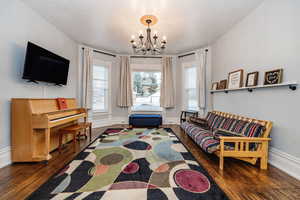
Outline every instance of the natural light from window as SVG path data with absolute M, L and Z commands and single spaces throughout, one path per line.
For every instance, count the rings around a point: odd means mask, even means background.
M 93 70 L 93 111 L 100 112 L 107 112 L 108 110 L 108 67 L 104 66 L 102 66 L 94 65 Z
M 157 72 L 149 71 L 145 72 L 135 71 L 137 72 L 133 72 L 133 101 L 135 108 L 136 106 L 153 107 L 159 107 L 160 105 L 160 94 L 161 76 L 161 72 Z
M 185 88 L 185 92 L 184 90 L 185 96 L 185 102 L 187 109 L 194 110 L 195 110 L 198 108 L 197 87 L 197 68 L 192 66 L 190 67 L 185 67 L 184 70 Z

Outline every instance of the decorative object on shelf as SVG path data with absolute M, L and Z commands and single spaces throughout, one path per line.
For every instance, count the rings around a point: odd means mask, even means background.
M 221 80 L 219 84 L 218 89 L 220 90 L 224 89 L 223 90 L 227 88 L 227 80 Z
M 258 82 L 258 80 L 259 72 L 257 71 L 249 73 L 247 75 L 246 83 L 246 87 L 250 87 L 257 86 Z
M 293 90 L 293 91 L 297 89 L 298 83 L 296 82 L 289 82 L 285 83 L 275 84 L 265 85 L 261 85 L 250 87 L 243 87 L 236 89 L 232 89 L 216 90 L 210 90 L 211 94 L 218 92 L 223 92 L 227 93 L 231 91 L 235 91 L 248 90 L 249 92 L 253 92 L 251 91 L 258 89 L 263 89 L 279 87 L 287 87 L 292 90 Z
M 243 76 L 244 70 L 242 69 L 238 70 L 237 70 L 229 73 L 228 78 L 228 89 L 236 89 L 242 87 L 243 81 Z
M 218 82 L 214 82 L 213 84 L 212 82 L 212 86 L 211 90 L 217 90 L 219 85 L 219 83 Z
M 265 72 L 264 85 L 279 84 L 283 81 L 282 80 L 283 69 L 275 69 L 277 70 L 273 70 Z
M 198 117 L 198 111 L 190 110 L 183 110 L 181 113 L 180 119 L 180 123 L 182 123 L 186 121 L 188 121 L 186 120 L 190 117 Z
M 140 54 L 145 55 L 148 53 L 153 55 L 162 54 L 164 50 L 166 47 L 166 36 L 163 36 L 162 40 L 160 42 L 159 39 L 157 31 L 154 31 L 154 35 L 152 37 L 151 34 L 151 30 L 150 26 L 151 26 L 155 25 L 158 21 L 157 17 L 153 15 L 144 15 L 140 20 L 143 25 L 147 26 L 145 38 L 142 31 L 140 31 L 138 36 L 139 40 L 140 41 L 135 41 L 135 37 L 136 36 L 132 35 L 131 42 L 133 50 L 135 54 Z M 152 40 L 153 37 L 153 42 Z

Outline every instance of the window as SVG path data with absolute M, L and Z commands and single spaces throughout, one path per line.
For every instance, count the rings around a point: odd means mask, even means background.
M 158 107 L 160 106 L 160 94 L 161 76 L 161 72 L 153 71 L 135 71 L 132 73 L 133 77 L 133 99 L 134 107 L 139 106 L 149 107 L 153 106 Z
M 186 109 L 197 110 L 198 108 L 198 96 L 197 77 L 198 71 L 196 66 L 193 64 L 184 64 L 183 67 L 183 71 L 184 95 L 183 94 L 184 100 L 184 108 Z
M 109 110 L 109 65 L 105 64 L 100 64 L 100 63 L 96 61 L 93 67 L 93 111 L 96 112 L 108 112 Z

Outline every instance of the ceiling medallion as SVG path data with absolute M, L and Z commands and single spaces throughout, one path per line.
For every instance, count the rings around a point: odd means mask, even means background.
M 155 31 L 153 36 L 151 36 L 151 31 L 150 26 L 151 26 L 155 25 L 158 21 L 157 17 L 153 15 L 146 15 L 140 18 L 140 20 L 143 25 L 147 26 L 146 32 L 146 36 L 145 38 L 142 31 L 140 31 L 138 37 L 138 41 L 135 41 L 135 37 L 136 36 L 132 35 L 131 42 L 133 50 L 135 54 L 140 54 L 144 55 L 149 54 L 155 55 L 162 54 L 164 50 L 166 47 L 166 36 L 163 36 L 162 40 L 160 42 L 157 31 Z

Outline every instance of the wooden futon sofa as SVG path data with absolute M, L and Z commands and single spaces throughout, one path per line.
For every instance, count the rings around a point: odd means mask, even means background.
M 259 120 L 241 116 L 223 112 L 213 111 L 208 113 L 205 118 L 196 118 L 192 117 L 187 121 L 181 124 L 181 128 L 205 151 L 208 153 L 213 153 L 220 157 L 220 161 L 219 165 L 220 169 L 223 169 L 224 163 L 224 157 L 233 157 L 250 163 L 255 164 L 260 157 L 260 169 L 267 169 L 268 157 L 268 145 L 270 140 L 269 136 L 272 128 L 272 121 Z

